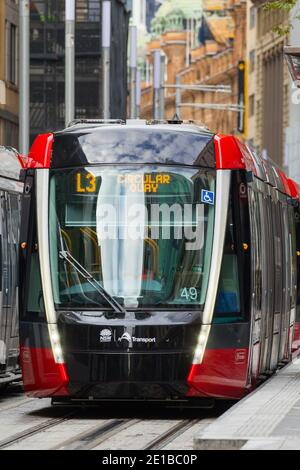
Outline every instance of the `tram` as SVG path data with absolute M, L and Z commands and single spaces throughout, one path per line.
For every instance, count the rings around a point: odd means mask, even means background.
M 77 121 L 63 131 L 38 136 L 32 147 L 23 173 L 24 189 L 21 229 L 20 276 L 20 348 L 24 387 L 27 394 L 34 397 L 52 397 L 53 404 L 77 401 L 152 401 L 166 403 L 206 403 L 216 399 L 240 399 L 271 373 L 297 353 L 300 343 L 299 280 L 299 187 L 278 168 L 254 153 L 235 137 L 214 134 L 205 128 L 180 121 L 150 122 L 130 121 Z
M 11 148 L 0 146 L 0 390 L 4 388 L 10 382 L 21 379 L 21 373 L 19 365 L 19 329 L 18 306 L 18 292 L 19 288 L 18 277 L 19 228 L 20 224 L 20 212 L 21 196 L 23 192 L 23 185 L 20 179 L 20 173 L 22 166 L 22 161 L 17 152 Z

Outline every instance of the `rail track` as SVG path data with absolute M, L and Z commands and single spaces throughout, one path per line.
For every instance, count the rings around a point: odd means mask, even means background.
M 9 449 L 40 449 L 63 450 L 141 450 L 151 451 L 164 449 L 169 445 L 188 446 L 192 447 L 192 437 L 203 424 L 216 418 L 218 413 L 211 410 L 199 410 L 187 416 L 183 415 L 177 410 L 167 412 L 162 410 L 147 411 L 124 410 L 94 408 L 95 410 L 79 408 L 74 409 L 62 408 L 51 408 L 48 401 L 43 401 L 42 406 L 38 407 L 38 400 L 19 397 L 15 404 L 11 403 L 0 408 L 0 450 Z M 5 428 L 5 424 L 1 424 L 8 420 L 9 427 Z M 14 428 L 14 418 L 19 425 Z M 20 423 L 24 418 L 24 430 Z M 28 426 L 28 421 L 33 424 Z M 52 417 L 53 412 L 57 415 Z M 18 432 L 14 433 L 15 428 Z
M 4 449 L 14 444 L 46 430 L 47 430 L 68 419 L 75 413 L 73 412 L 67 413 L 69 414 L 58 418 L 52 418 L 48 420 L 30 428 L 22 432 L 16 434 L 6 439 L 0 441 L 0 450 Z

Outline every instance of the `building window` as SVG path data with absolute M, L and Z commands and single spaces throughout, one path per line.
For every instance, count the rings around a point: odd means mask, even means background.
M 254 6 L 253 5 L 250 9 L 250 29 L 253 29 L 255 27 L 256 23 L 256 7 Z
M 254 95 L 250 95 L 249 100 L 249 117 L 252 117 L 254 115 L 255 111 L 255 95 L 253 94 Z
M 14 24 L 8 23 L 7 24 L 7 77 L 7 81 L 13 84 L 17 84 L 17 28 Z

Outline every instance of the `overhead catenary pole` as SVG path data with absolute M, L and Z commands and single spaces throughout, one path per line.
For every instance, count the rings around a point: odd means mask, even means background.
M 110 83 L 111 41 L 111 0 L 103 0 L 102 3 L 102 81 L 102 88 L 103 112 L 103 119 L 110 119 Z
M 181 86 L 180 88 L 181 82 L 181 78 L 180 74 L 177 74 L 176 77 L 176 98 L 175 96 L 176 104 L 176 114 L 180 120 L 181 117 Z
M 165 87 L 164 89 L 165 81 L 165 73 L 166 59 L 164 54 L 162 54 L 160 58 L 161 63 L 160 64 L 160 119 L 164 120 L 165 114 Z
M 146 60 L 146 86 L 149 86 L 150 84 L 150 65 L 148 57 Z
M 190 22 L 188 18 L 186 21 L 186 66 L 187 68 L 190 64 L 190 28 L 189 24 Z
M 131 85 L 130 83 L 131 95 L 131 103 L 130 116 L 132 120 L 136 118 L 136 106 L 137 89 L 136 91 L 137 83 L 137 27 L 131 24 L 130 29 L 130 77 Z
M 19 25 L 20 29 L 19 44 L 20 57 L 19 90 L 20 94 L 19 99 L 19 147 L 21 154 L 25 155 L 28 154 L 29 146 L 30 111 L 29 113 L 30 105 L 30 15 L 29 0 L 20 0 L 19 15 Z
M 141 72 L 138 68 L 136 75 L 136 118 L 140 118 L 141 97 Z
M 67 126 L 74 119 L 75 115 L 75 0 L 66 0 L 65 7 L 65 76 L 65 125 Z
M 153 53 L 153 109 L 153 116 L 155 120 L 159 120 L 160 118 L 160 98 L 161 78 L 161 74 L 160 70 L 161 66 L 161 54 L 160 50 L 155 50 Z

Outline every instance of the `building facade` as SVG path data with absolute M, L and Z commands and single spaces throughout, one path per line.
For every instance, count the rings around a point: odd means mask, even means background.
M 257 59 L 256 43 L 257 39 L 257 9 L 251 0 L 247 0 L 247 28 L 246 43 L 247 47 L 246 66 L 247 70 L 246 111 L 246 131 L 245 136 L 249 145 L 254 148 L 256 147 L 256 124 L 255 120 L 256 106 L 256 81 Z
M 180 99 L 181 103 L 180 116 L 184 119 L 190 119 L 202 123 L 214 131 L 229 133 L 238 133 L 238 122 L 240 117 L 236 111 L 232 111 L 231 105 L 238 105 L 238 94 L 239 70 L 246 54 L 246 1 L 238 0 L 166 0 L 157 13 L 152 23 L 152 38 L 148 45 L 148 59 L 150 63 L 154 49 L 161 49 L 166 56 L 166 64 L 165 85 L 173 85 L 179 81 L 183 85 L 195 84 L 200 85 L 211 85 L 215 86 L 226 85 L 231 88 L 231 93 L 204 92 L 192 90 L 182 90 Z M 145 83 L 142 95 L 142 118 L 152 118 L 152 88 Z M 165 93 L 165 117 L 169 119 L 173 117 L 176 110 L 175 90 L 167 87 Z M 219 109 L 214 109 L 214 105 L 218 105 Z
M 300 142 L 300 89 L 297 88 L 290 78 L 288 88 L 288 125 L 285 131 L 285 165 L 288 169 L 289 175 L 300 184 L 300 160 L 299 156 Z M 298 17 L 300 9 L 300 0 L 298 0 L 294 9 L 291 13 L 291 19 L 292 27 L 289 39 L 289 45 L 299 47 L 300 43 L 300 21 Z
M 259 0 L 252 0 L 252 4 L 249 8 L 255 7 L 256 26 L 255 24 L 256 34 L 255 66 L 254 80 L 255 86 L 250 92 L 251 99 L 254 110 L 253 114 L 254 118 L 249 129 L 249 138 L 258 150 L 281 166 L 284 166 L 285 130 L 288 125 L 289 103 L 289 81 L 288 70 L 284 62 L 283 49 L 288 40 L 286 36 L 279 35 L 276 31 L 276 27 L 288 24 L 289 19 L 287 14 L 281 11 L 265 9 L 265 1 Z M 250 57 L 251 51 L 248 51 L 248 60 L 250 63 Z
M 31 0 L 30 6 L 30 114 L 31 142 L 38 133 L 64 128 L 65 114 L 65 69 L 64 65 L 65 31 L 65 0 Z M 101 53 L 101 2 L 93 0 L 76 0 L 75 64 L 75 118 L 102 118 L 102 111 L 101 78 L 102 74 Z M 127 45 L 129 13 L 126 0 L 112 0 L 112 7 L 111 78 L 111 106 L 110 113 L 112 118 L 126 118 L 127 101 Z
M 18 56 L 18 0 L 1 0 L 0 5 L 0 145 L 6 145 L 18 148 Z

